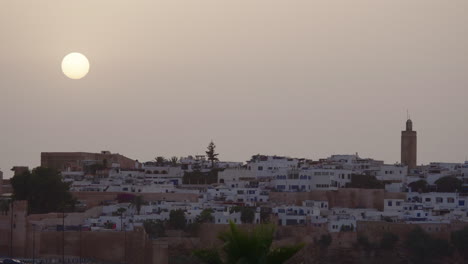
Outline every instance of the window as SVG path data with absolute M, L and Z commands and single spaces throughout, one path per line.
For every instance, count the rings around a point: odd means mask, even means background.
M 258 166 L 258 171 L 262 171 L 263 170 L 263 166 Z
M 443 198 L 441 197 L 436 197 L 436 203 L 442 203 L 443 202 Z
M 431 198 L 425 198 L 426 203 L 427 202 L 431 202 Z
M 387 203 L 388 206 L 392 206 L 392 201 L 388 201 L 388 205 Z
M 465 200 L 459 200 L 459 206 L 464 206 L 465 204 Z
M 396 204 L 396 206 L 400 206 L 401 204 L 401 202 L 397 201 Z
M 450 197 L 448 198 L 447 199 L 447 203 L 454 203 L 455 201 L 455 199 L 451 197 Z

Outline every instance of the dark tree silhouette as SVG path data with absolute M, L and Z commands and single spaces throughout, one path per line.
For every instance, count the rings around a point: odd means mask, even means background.
M 29 213 L 45 213 L 62 211 L 64 207 L 72 211 L 76 202 L 69 191 L 69 184 L 62 181 L 62 178 L 56 170 L 42 167 L 37 167 L 31 171 L 33 172 L 27 171 L 18 175 L 16 175 L 10 180 L 13 188 L 13 195 L 15 200 L 24 200 L 28 201 Z
M 463 182 L 460 180 L 454 177 L 449 176 L 445 176 L 437 180 L 435 183 L 437 186 L 437 192 L 452 192 L 461 191 L 462 186 Z
M 193 254 L 204 263 L 209 264 L 233 264 L 237 263 L 250 264 L 280 264 L 284 263 L 296 254 L 303 246 L 302 244 L 292 246 L 280 247 L 272 249 L 272 244 L 275 231 L 273 225 L 261 225 L 256 227 L 253 231 L 249 232 L 240 229 L 231 221 L 229 230 L 219 234 L 219 238 L 224 244 L 220 252 L 216 249 L 206 249 L 193 251 Z
M 208 150 L 206 152 L 208 160 L 212 162 L 211 163 L 212 168 L 214 168 L 214 162 L 220 160 L 216 157 L 220 154 L 215 153 L 215 150 L 216 146 L 213 141 L 211 141 L 207 148 Z

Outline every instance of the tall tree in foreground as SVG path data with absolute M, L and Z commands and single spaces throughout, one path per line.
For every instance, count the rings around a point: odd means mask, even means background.
M 213 141 L 211 141 L 207 148 L 208 150 L 206 152 L 208 160 L 211 161 L 211 167 L 214 168 L 214 162 L 220 160 L 216 157 L 220 154 L 216 153 L 215 154 L 215 150 L 216 146 Z
M 286 247 L 271 248 L 275 231 L 273 225 L 260 225 L 250 232 L 239 229 L 235 224 L 231 222 L 229 230 L 220 234 L 219 237 L 224 243 L 219 252 L 217 249 L 206 249 L 193 251 L 193 254 L 205 264 L 235 264 L 239 263 L 246 264 L 280 264 L 284 263 L 298 252 L 303 246 L 302 244 Z
M 18 175 L 16 175 L 10 180 L 13 188 L 13 195 L 15 200 L 24 200 L 28 201 L 29 213 L 45 213 L 62 211 L 64 207 L 70 210 L 74 208 L 75 202 L 69 190 L 69 184 L 62 181 L 60 174 L 55 170 L 42 167 L 38 167 L 32 170 L 32 172 L 28 171 Z

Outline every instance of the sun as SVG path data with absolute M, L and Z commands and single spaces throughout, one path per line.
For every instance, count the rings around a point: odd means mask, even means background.
M 89 69 L 90 65 L 88 60 L 83 54 L 75 52 L 71 53 L 70 53 L 63 58 L 61 66 L 62 68 L 63 73 L 68 77 L 72 79 L 80 79 L 86 76 L 89 71 Z

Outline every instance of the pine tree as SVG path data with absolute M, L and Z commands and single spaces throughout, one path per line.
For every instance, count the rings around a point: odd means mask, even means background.
M 214 152 L 216 147 L 213 141 L 212 140 L 207 148 L 208 150 L 206 152 L 207 156 L 209 161 L 211 161 L 212 168 L 214 168 L 214 162 L 220 160 L 216 157 L 220 154 Z

